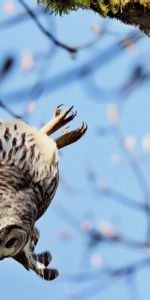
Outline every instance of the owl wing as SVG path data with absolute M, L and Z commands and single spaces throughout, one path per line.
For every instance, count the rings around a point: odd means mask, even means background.
M 56 269 L 48 268 L 48 266 L 50 263 L 52 259 L 50 252 L 46 251 L 39 254 L 36 254 L 33 252 L 35 248 L 39 238 L 39 232 L 36 227 L 35 229 L 34 227 L 30 240 L 24 249 L 20 253 L 13 257 L 16 261 L 23 265 L 25 269 L 30 270 L 32 270 L 39 276 L 43 279 L 47 280 L 48 281 L 55 279 L 59 274 L 57 270 Z

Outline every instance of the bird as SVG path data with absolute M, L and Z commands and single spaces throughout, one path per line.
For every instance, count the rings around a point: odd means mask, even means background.
M 55 195 L 59 181 L 59 149 L 78 141 L 85 133 L 87 129 L 87 124 L 83 122 L 81 126 L 71 131 L 67 129 L 60 135 L 56 138 L 52 138 L 52 134 L 70 122 L 76 117 L 77 113 L 73 111 L 73 106 L 66 109 L 62 109 L 62 105 L 58 105 L 50 121 L 39 130 L 20 119 L 8 120 L 0 120 L 0 260 L 7 258 L 11 258 L 21 264 L 25 269 L 34 271 L 41 278 L 49 281 L 55 279 L 59 274 L 58 269 L 48 267 L 52 259 L 51 253 L 47 251 L 36 254 L 35 249 L 40 236 L 39 232 L 35 225 L 36 221 L 45 213 Z

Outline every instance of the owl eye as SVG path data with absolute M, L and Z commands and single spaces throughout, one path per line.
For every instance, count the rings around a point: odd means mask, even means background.
M 13 247 L 17 240 L 17 238 L 12 238 L 8 241 L 7 242 L 5 245 L 6 248 L 10 248 Z

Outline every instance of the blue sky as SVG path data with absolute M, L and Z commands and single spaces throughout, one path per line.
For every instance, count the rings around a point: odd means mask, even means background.
M 88 251 L 86 234 L 82 233 L 82 227 L 87 221 L 92 226 L 100 230 L 103 224 L 113 224 L 119 233 L 125 237 L 141 241 L 145 240 L 147 229 L 147 219 L 144 213 L 134 210 L 112 201 L 108 195 L 101 195 L 94 190 L 91 182 L 87 180 L 88 170 L 93 170 L 97 175 L 96 180 L 98 188 L 108 186 L 142 204 L 144 196 L 144 188 L 140 186 L 137 176 L 127 160 L 131 153 L 124 154 L 118 145 L 116 133 L 101 135 L 100 128 L 110 126 L 107 114 L 113 108 L 119 113 L 119 126 L 124 142 L 137 141 L 132 153 L 138 158 L 140 169 L 146 178 L 147 185 L 149 190 L 150 182 L 149 178 L 150 168 L 149 153 L 142 148 L 142 138 L 150 132 L 150 121 L 149 82 L 142 85 L 129 95 L 124 95 L 118 92 L 120 87 L 127 81 L 135 66 L 142 66 L 148 73 L 150 57 L 150 40 L 144 35 L 139 42 L 126 50 L 119 56 L 97 69 L 91 77 L 77 80 L 43 94 L 38 98 L 34 93 L 29 97 L 20 98 L 7 96 L 9 93 L 48 78 L 50 82 L 57 75 L 80 66 L 95 56 L 106 51 L 132 31 L 134 28 L 113 20 L 99 18 L 96 14 L 86 11 L 79 11 L 63 17 L 47 16 L 40 19 L 44 26 L 60 40 L 69 45 L 81 45 L 95 38 L 96 33 L 91 30 L 92 23 L 105 27 L 108 32 L 93 46 L 78 52 L 74 58 L 66 50 L 58 49 L 41 33 L 32 20 L 0 30 L 1 41 L 0 46 L 0 65 L 7 55 L 13 55 L 15 59 L 15 68 L 0 86 L 0 93 L 3 101 L 17 113 L 22 113 L 27 108 L 29 101 L 36 101 L 36 109 L 25 119 L 38 128 L 50 118 L 55 107 L 62 103 L 67 107 L 74 105 L 78 113 L 77 117 L 69 127 L 74 128 L 84 121 L 88 123 L 88 130 L 83 139 L 63 150 L 60 157 L 60 168 L 62 179 L 55 199 L 45 215 L 37 222 L 41 233 L 41 238 L 36 250 L 49 249 L 53 256 L 53 265 L 59 269 L 60 277 L 52 282 L 44 282 L 34 274 L 25 270 L 13 260 L 9 259 L 1 262 L 1 297 L 20 299 L 32 298 L 37 300 L 50 298 L 55 300 L 72 299 L 89 299 L 98 300 L 103 299 L 107 300 L 111 298 L 124 300 L 129 299 L 147 299 L 150 292 L 149 282 L 150 272 L 149 268 L 143 269 L 136 274 L 133 281 L 121 278 L 100 292 L 99 285 L 107 285 L 107 279 L 100 275 L 96 283 L 94 280 L 78 283 L 66 279 L 71 274 L 83 271 L 88 272 L 101 272 L 101 268 L 110 267 L 115 268 L 130 264 L 141 258 L 149 257 L 149 250 L 139 250 L 109 243 L 102 243 Z M 27 72 L 21 68 L 23 55 L 26 50 L 33 56 L 33 68 Z M 7 19 L 14 16 L 5 11 L 9 1 L 0 1 L 0 21 Z M 59 215 L 59 205 L 61 205 L 77 218 L 77 224 L 70 220 L 64 215 Z M 45 63 L 39 59 L 35 59 L 38 53 L 47 53 L 50 48 L 51 58 Z M 17 1 L 11 1 L 17 12 L 24 11 Z M 89 88 L 93 82 L 97 85 L 97 93 L 93 93 Z M 11 118 L 5 111 L 1 110 L 1 118 Z M 92 263 L 94 259 L 102 264 L 99 269 Z M 34 1 L 26 1 L 33 7 Z M 114 163 L 115 158 L 120 160 L 118 164 Z M 132 136 L 131 140 L 126 138 Z M 61 237 L 66 234 L 66 238 Z M 81 290 L 85 288 L 85 292 Z

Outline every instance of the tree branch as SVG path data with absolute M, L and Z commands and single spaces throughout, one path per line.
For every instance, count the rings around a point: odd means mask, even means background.
M 150 33 L 150 0 L 64 0 L 66 1 L 58 0 L 37 0 L 37 2 L 45 5 L 47 10 L 51 10 L 53 12 L 62 14 L 67 13 L 73 10 L 77 10 L 79 8 L 87 9 L 91 9 L 99 14 L 104 17 L 109 17 L 118 19 L 124 22 L 124 23 L 138 26 L 141 30 L 148 34 Z

